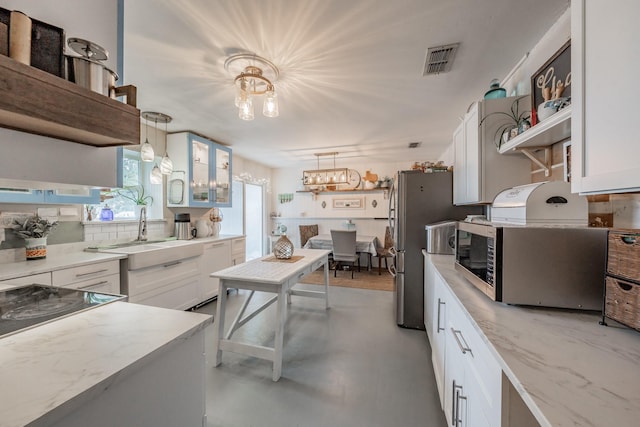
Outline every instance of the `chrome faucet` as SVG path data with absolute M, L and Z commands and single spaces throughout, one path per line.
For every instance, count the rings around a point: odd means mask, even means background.
M 147 217 L 146 206 L 142 206 L 141 210 L 140 211 L 140 215 L 138 231 L 138 236 L 136 240 L 137 241 L 146 241 L 147 239 Z

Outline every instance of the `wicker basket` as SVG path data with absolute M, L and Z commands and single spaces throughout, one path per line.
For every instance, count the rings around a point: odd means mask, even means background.
M 637 330 L 640 331 L 640 285 L 611 277 L 606 277 L 606 285 L 605 316 Z
M 607 273 L 635 281 L 640 282 L 640 230 L 610 230 L 608 236 L 608 252 Z

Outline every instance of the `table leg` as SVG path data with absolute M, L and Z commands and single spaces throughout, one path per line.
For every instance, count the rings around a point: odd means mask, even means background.
M 330 305 L 329 302 L 329 262 L 328 262 L 324 264 L 324 269 L 325 299 L 325 308 L 328 309 Z
M 282 367 L 283 338 L 286 319 L 286 305 L 285 301 L 286 293 L 286 286 L 281 285 L 278 293 L 277 306 L 277 313 L 275 337 L 274 348 L 275 351 L 273 363 L 273 381 L 278 381 L 281 375 Z
M 215 318 L 215 329 L 214 346 L 213 350 L 215 355 L 215 361 L 214 366 L 220 366 L 222 359 L 222 350 L 220 350 L 220 342 L 224 337 L 224 322 L 227 298 L 227 288 L 224 283 L 224 279 L 220 279 L 219 288 L 219 294 L 217 300 L 217 308 Z

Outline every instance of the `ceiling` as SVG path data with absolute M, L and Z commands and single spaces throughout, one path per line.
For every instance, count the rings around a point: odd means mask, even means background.
M 124 2 L 124 83 L 138 86 L 138 108 L 165 113 L 173 117 L 168 131 L 191 130 L 231 146 L 236 154 L 272 167 L 289 167 L 295 164 L 316 163 L 313 153 L 338 151 L 338 166 L 345 167 L 344 158 L 375 162 L 396 161 L 435 160 L 448 148 L 453 130 L 471 102 L 482 97 L 492 78 L 502 78 L 536 43 L 569 6 L 567 0 L 182 0 L 137 0 Z M 275 84 L 280 106 L 280 117 L 264 118 L 258 104 L 254 121 L 240 120 L 234 102 L 233 76 L 225 72 L 224 61 L 231 54 L 247 51 L 266 58 L 279 67 L 280 75 Z M 422 77 L 427 48 L 456 42 L 461 43 L 450 72 Z M 409 142 L 423 142 L 419 148 L 408 149 Z

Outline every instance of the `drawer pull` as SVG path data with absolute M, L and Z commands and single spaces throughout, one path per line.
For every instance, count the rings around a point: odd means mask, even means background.
M 86 273 L 76 274 L 75 277 L 77 277 L 77 278 L 95 274 L 102 273 L 108 271 L 108 269 L 103 269 L 95 271 Z
M 460 330 L 455 330 L 454 328 L 450 328 L 456 341 L 459 347 L 463 354 L 465 354 L 468 352 L 472 354 L 473 355 L 472 351 L 469 347 Z M 463 344 L 464 341 L 464 346 Z
M 165 268 L 181 264 L 183 262 L 181 261 L 176 261 L 171 263 L 165 264 L 162 266 L 165 267 Z
M 224 242 L 220 243 L 211 244 L 209 247 L 208 245 L 208 248 L 212 248 L 224 246 Z
M 637 236 L 625 235 L 627 236 L 621 236 L 621 240 L 626 244 L 635 244 L 637 240 Z
M 632 285 L 616 280 L 618 287 L 627 292 L 632 290 L 633 289 L 633 285 Z
M 441 306 L 446 304 L 446 302 L 440 300 L 442 299 L 438 298 L 437 320 L 437 333 L 438 333 L 445 330 L 445 328 L 440 326 L 440 321 L 441 315 L 440 317 L 441 311 Z
M 92 284 L 80 287 L 77 289 L 82 289 L 80 290 L 91 288 L 105 284 L 107 284 L 110 282 L 106 280 L 104 280 L 93 284 Z

